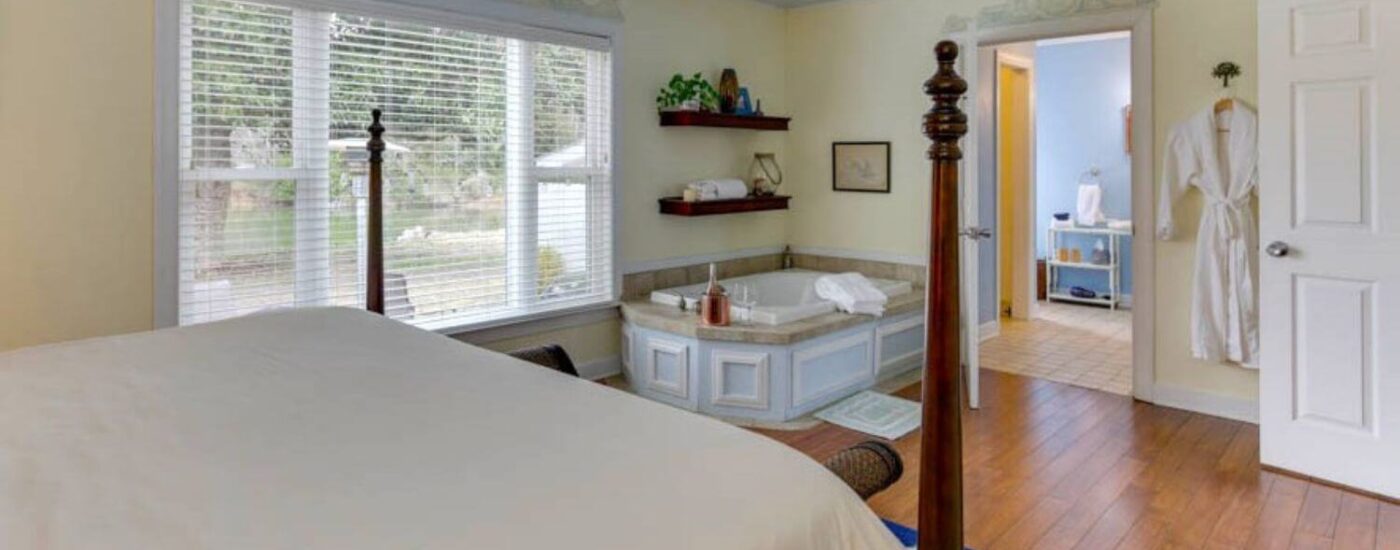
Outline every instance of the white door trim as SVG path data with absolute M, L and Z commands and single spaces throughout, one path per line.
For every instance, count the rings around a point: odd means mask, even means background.
M 1134 239 L 1132 247 L 1133 255 L 1133 396 L 1139 400 L 1153 402 L 1155 373 L 1155 258 L 1154 161 L 1155 157 L 1153 91 L 1153 12 L 1149 5 L 1134 8 L 983 30 L 978 30 L 974 21 L 967 30 L 952 35 L 967 53 L 963 57 L 975 60 L 963 66 L 974 68 L 965 72 L 968 82 L 968 97 L 977 98 L 976 52 L 978 47 L 1024 41 L 1117 31 L 1131 31 L 1132 94 L 1134 107 L 1132 174 Z M 967 109 L 969 134 L 965 140 L 964 183 L 967 189 L 975 190 L 978 181 L 976 165 L 978 124 L 975 109 Z M 963 277 L 977 278 L 976 261 L 967 261 Z

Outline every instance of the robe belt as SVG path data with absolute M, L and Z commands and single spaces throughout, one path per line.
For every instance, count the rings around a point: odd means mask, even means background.
M 1207 203 L 1206 208 L 1216 217 L 1216 230 L 1219 237 L 1223 240 L 1235 240 L 1242 236 L 1239 225 L 1244 215 L 1248 214 L 1248 199 L 1233 200 L 1216 198 L 1207 196 Z

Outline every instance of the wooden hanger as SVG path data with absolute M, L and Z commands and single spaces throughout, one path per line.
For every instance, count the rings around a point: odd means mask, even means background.
M 1230 87 L 1230 79 L 1242 75 L 1238 65 L 1232 62 L 1222 62 L 1215 67 L 1212 72 L 1212 76 L 1221 79 L 1223 83 L 1222 90 L 1222 97 L 1215 102 L 1213 110 L 1215 115 L 1219 115 L 1225 112 L 1233 110 L 1235 106 L 1235 101 Z M 1224 132 L 1229 132 L 1229 128 L 1222 128 L 1217 126 L 1217 131 Z
M 1229 127 L 1220 125 L 1219 114 L 1234 110 L 1234 99 L 1231 97 L 1224 97 L 1216 101 L 1213 109 L 1215 116 L 1215 123 L 1216 131 L 1222 133 L 1230 133 Z

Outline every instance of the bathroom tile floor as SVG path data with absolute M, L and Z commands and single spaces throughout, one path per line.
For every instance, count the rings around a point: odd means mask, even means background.
M 982 342 L 980 348 L 980 364 L 982 368 L 1044 379 L 1122 395 L 1131 395 L 1131 312 L 1126 310 L 1112 311 L 1101 307 L 1041 301 L 1038 319 L 1028 321 L 1002 317 L 999 335 Z

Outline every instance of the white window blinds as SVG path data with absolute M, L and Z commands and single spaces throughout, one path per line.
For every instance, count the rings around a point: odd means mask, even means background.
M 609 301 L 614 295 L 611 158 L 611 60 L 607 50 L 506 37 L 488 31 L 430 26 L 365 15 L 229 0 L 184 0 L 182 7 L 179 240 L 179 317 L 181 324 L 205 322 L 273 308 L 334 305 L 363 307 L 366 228 L 366 129 L 371 108 L 383 109 L 386 135 L 384 206 L 387 315 L 428 328 L 458 327 Z

